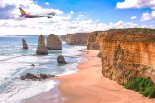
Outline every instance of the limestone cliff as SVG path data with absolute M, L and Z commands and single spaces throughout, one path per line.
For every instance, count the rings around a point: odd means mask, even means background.
M 153 29 L 146 29 L 135 28 L 131 29 L 127 29 L 111 30 L 103 32 L 98 33 L 97 41 L 99 42 L 101 54 L 102 62 L 102 71 L 103 75 L 111 79 L 116 81 L 120 84 L 126 84 L 127 81 L 132 77 L 140 76 L 145 77 L 150 77 L 155 83 L 155 30 Z
M 51 34 L 47 37 L 47 49 L 50 50 L 62 50 L 62 45 L 61 41 L 57 35 Z
M 38 45 L 36 53 L 39 55 L 44 55 L 48 54 L 47 48 L 46 48 L 44 40 L 44 36 L 43 35 L 39 35 L 38 41 Z
M 96 38 L 99 33 L 100 32 L 95 31 L 97 32 L 93 32 L 89 34 L 87 41 L 87 50 L 99 50 L 99 46 L 96 40 Z
M 65 36 L 60 37 L 63 39 L 61 40 L 65 40 L 69 45 L 86 45 L 87 44 L 87 40 L 88 36 L 89 33 L 77 33 L 73 34 L 68 34 Z

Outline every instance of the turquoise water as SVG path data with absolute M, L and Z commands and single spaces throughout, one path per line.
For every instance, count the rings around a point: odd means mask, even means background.
M 63 44 L 63 50 L 54 50 L 56 51 L 51 50 L 47 56 L 39 56 L 35 55 L 37 46 L 37 42 L 38 36 L 6 36 L 4 37 L 0 37 L 0 103 L 18 103 L 24 99 L 28 98 L 35 95 L 48 90 L 52 88 L 56 82 L 55 80 L 49 80 L 37 81 L 25 80 L 27 81 L 20 80 L 20 75 L 27 73 L 40 74 L 40 73 L 47 74 L 58 75 L 62 75 L 76 72 L 77 70 L 75 67 L 77 62 L 79 62 L 84 59 L 75 55 L 82 53 L 79 51 L 86 48 L 83 46 L 73 46 L 67 45 L 64 41 Z M 59 65 L 56 60 L 57 56 L 61 54 L 64 55 L 66 60 L 66 61 L 70 63 L 66 65 Z M 22 38 L 25 38 L 29 47 L 29 50 L 22 50 L 22 41 L 21 43 Z M 31 64 L 35 64 L 35 67 L 32 67 Z

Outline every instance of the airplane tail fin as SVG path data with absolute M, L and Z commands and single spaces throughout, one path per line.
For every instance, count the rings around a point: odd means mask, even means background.
M 21 15 L 22 16 L 27 15 L 25 11 L 20 7 L 19 8 Z

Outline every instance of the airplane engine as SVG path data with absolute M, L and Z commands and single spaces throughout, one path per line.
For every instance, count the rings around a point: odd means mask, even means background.
M 54 16 L 47 16 L 48 18 L 52 18 Z

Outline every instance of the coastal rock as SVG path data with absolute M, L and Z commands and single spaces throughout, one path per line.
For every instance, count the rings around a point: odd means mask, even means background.
M 55 34 L 50 34 L 47 38 L 47 49 L 50 50 L 62 50 L 62 45 L 61 41 L 58 36 L 54 35 Z
M 65 60 L 64 56 L 60 55 L 57 57 L 57 62 L 60 64 L 67 64 L 67 62 Z
M 38 81 L 46 79 L 53 77 L 55 77 L 55 75 L 51 75 L 41 74 L 35 75 L 30 73 L 26 73 L 26 74 L 21 76 L 21 78 L 20 76 L 21 80 L 24 80 L 29 79 L 34 81 Z
M 101 58 L 102 56 L 101 50 L 97 55 L 97 57 Z
M 87 40 L 89 33 L 77 33 L 73 34 L 68 34 L 64 36 L 65 35 L 61 36 L 61 39 L 65 41 L 70 45 L 84 45 L 84 47 L 87 43 Z
M 99 45 L 96 39 L 99 33 L 100 32 L 95 31 L 97 32 L 93 32 L 89 34 L 87 41 L 87 50 L 99 50 Z
M 24 50 L 28 50 L 28 46 L 25 39 L 22 39 L 22 43 L 23 47 Z
M 41 34 L 38 39 L 38 45 L 36 53 L 39 55 L 47 55 L 48 53 L 48 51 L 45 45 L 44 38 L 43 34 L 42 36 Z
M 150 77 L 155 84 L 155 30 L 153 29 L 145 29 L 137 28 L 133 28 L 131 29 L 120 29 L 116 30 L 114 29 L 103 32 L 98 33 L 97 40 L 99 42 L 101 54 L 102 62 L 102 74 L 107 77 L 113 80 L 117 81 L 117 83 L 125 85 L 128 81 L 130 78 L 137 77 Z
M 26 74 L 20 77 L 22 81 L 23 80 L 30 79 L 34 81 L 40 81 L 41 80 L 39 76 L 29 73 Z

